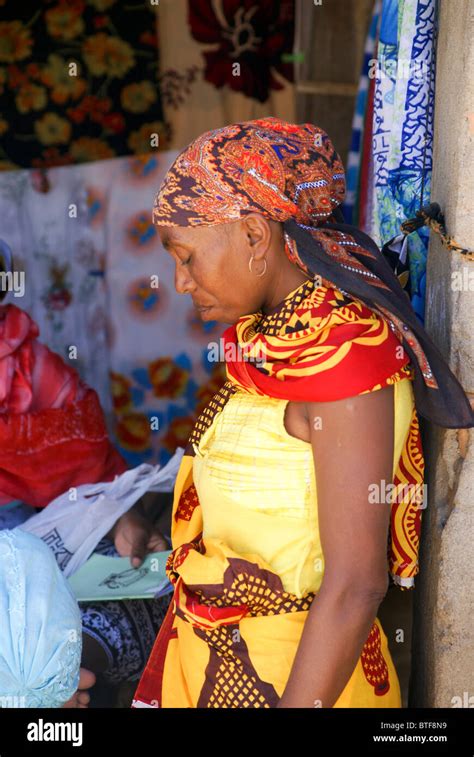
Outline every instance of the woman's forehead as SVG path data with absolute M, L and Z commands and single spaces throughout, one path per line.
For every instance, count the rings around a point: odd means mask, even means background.
M 217 234 L 222 233 L 232 224 L 226 223 L 215 225 L 179 226 L 158 226 L 159 233 L 162 244 L 165 248 L 174 245 L 189 245 L 197 243 L 205 237 L 211 234 Z
M 189 232 L 192 231 L 192 227 L 158 226 L 158 229 L 161 241 L 165 248 L 174 244 L 185 243 L 191 239 L 192 237 Z

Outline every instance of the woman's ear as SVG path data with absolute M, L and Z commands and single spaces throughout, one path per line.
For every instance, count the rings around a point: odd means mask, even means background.
M 243 218 L 243 227 L 248 244 L 257 259 L 259 253 L 264 254 L 270 246 L 272 238 L 272 232 L 270 222 L 260 214 L 252 213 Z

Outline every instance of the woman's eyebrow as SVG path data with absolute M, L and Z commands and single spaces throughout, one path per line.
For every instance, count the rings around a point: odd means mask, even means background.
M 162 245 L 165 249 L 169 249 L 169 247 L 175 245 L 181 247 L 185 249 L 192 250 L 192 247 L 189 246 L 172 237 L 168 236 L 167 236 L 162 239 Z

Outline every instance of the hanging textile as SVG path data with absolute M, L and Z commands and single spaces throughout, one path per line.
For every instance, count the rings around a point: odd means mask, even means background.
M 135 158 L 122 158 L 103 162 L 90 174 L 89 193 L 91 207 L 96 206 L 98 215 L 103 215 L 107 237 L 106 273 L 110 373 L 115 422 L 115 436 L 118 448 L 131 466 L 142 462 L 165 463 L 180 445 L 184 447 L 198 414 L 225 381 L 225 366 L 222 360 L 213 359 L 217 354 L 223 325 L 216 322 L 202 322 L 190 299 L 176 293 L 174 285 L 174 262 L 161 248 L 156 228 L 150 219 L 153 198 L 176 154 L 169 152 Z M 214 342 L 216 349 L 208 349 Z
M 22 308 L 39 324 L 40 340 L 64 359 L 98 393 L 107 418 L 109 430 L 123 456 L 132 467 L 144 462 L 164 464 L 178 446 L 184 446 L 198 413 L 225 381 L 225 368 L 219 357 L 219 338 L 224 326 L 215 322 L 203 323 L 189 300 L 175 293 L 173 261 L 161 251 L 157 232 L 151 221 L 152 198 L 177 152 L 162 152 L 134 157 L 127 157 L 38 171 L 13 171 L 0 173 L 0 210 L 2 217 L 2 236 L 12 249 L 15 271 L 24 273 L 24 291 L 18 297 L 10 290 L 5 301 Z
M 370 137 L 371 135 L 371 122 L 366 123 L 366 117 L 369 100 L 369 86 L 372 82 L 374 73 L 373 62 L 376 58 L 377 44 L 377 32 L 382 0 L 375 0 L 372 16 L 364 48 L 364 54 L 353 118 L 350 148 L 348 154 L 346 170 L 346 198 L 341 208 L 347 223 L 358 226 L 360 222 L 360 191 L 359 183 L 361 171 L 361 161 L 366 127 L 370 127 Z
M 23 309 L 38 325 L 40 334 L 39 339 L 62 358 L 68 366 L 75 369 L 89 386 L 97 391 L 106 416 L 111 410 L 109 372 L 107 350 L 105 287 L 102 272 L 105 243 L 103 227 L 94 238 L 92 209 L 88 208 L 86 186 L 83 172 L 86 166 L 69 166 L 50 169 L 46 172 L 22 170 L 0 173 L 0 195 L 1 235 L 11 249 L 16 277 L 5 301 Z
M 290 59 L 293 49 L 294 23 L 294 0 L 265 0 L 257 3 L 251 0 L 241 3 L 225 0 L 211 3 L 207 0 L 160 0 L 158 30 L 161 68 L 160 85 L 164 111 L 171 130 L 170 148 L 181 149 L 201 133 L 237 121 L 272 115 L 291 121 L 295 121 L 295 99 L 293 81 L 293 65 Z
M 433 137 L 437 4 L 436 0 L 383 0 L 380 21 L 377 72 L 375 80 L 372 151 L 373 157 L 373 170 L 369 178 L 369 190 L 368 205 L 370 213 L 365 230 L 380 246 L 399 235 L 401 222 L 413 217 L 421 205 L 429 202 Z M 426 262 L 429 234 L 428 227 L 422 227 L 410 235 L 405 250 L 399 245 L 400 254 L 407 254 L 410 274 L 411 301 L 415 311 L 423 323 L 424 317 Z
M 55 3 L 33 0 L 2 0 L 1 5 L 0 36 L 0 87 L 3 103 L 0 131 L 2 142 L 0 169 L 7 170 L 22 167 L 44 167 L 79 163 L 150 151 L 150 134 L 158 134 L 160 149 L 166 149 L 167 127 L 164 122 L 157 78 L 159 60 L 156 31 L 157 3 L 129 0 L 125 4 L 114 0 L 59 0 Z

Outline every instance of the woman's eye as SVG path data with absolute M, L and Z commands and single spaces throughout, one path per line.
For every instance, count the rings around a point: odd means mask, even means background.
M 191 260 L 191 256 L 192 257 L 191 255 L 188 259 L 182 262 L 183 265 L 188 265 Z

